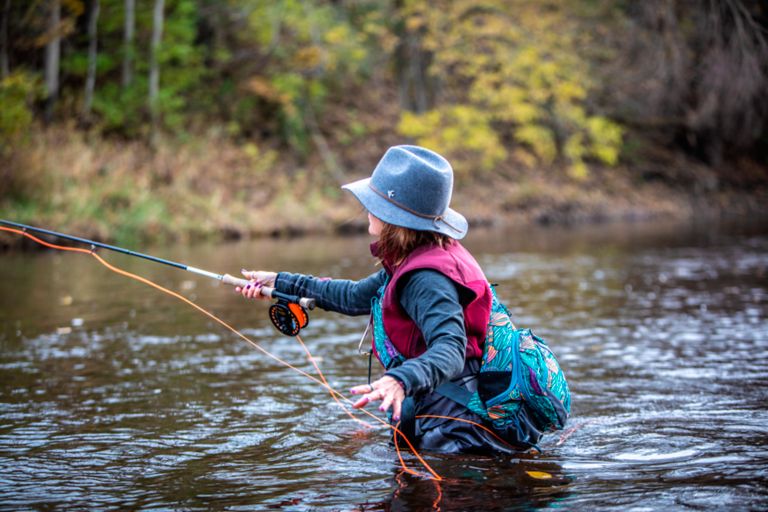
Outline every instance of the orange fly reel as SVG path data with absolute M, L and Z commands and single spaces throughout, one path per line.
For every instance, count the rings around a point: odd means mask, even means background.
M 274 326 L 283 334 L 289 336 L 295 336 L 308 324 L 309 318 L 306 310 L 300 305 L 296 303 L 280 300 L 269 308 L 269 316 Z

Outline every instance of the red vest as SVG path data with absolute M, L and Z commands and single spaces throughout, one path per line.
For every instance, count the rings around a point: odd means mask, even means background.
M 413 251 L 392 273 L 381 304 L 384 329 L 387 335 L 399 353 L 408 359 L 416 357 L 425 352 L 427 347 L 421 332 L 399 303 L 399 280 L 409 272 L 419 269 L 432 269 L 438 271 L 453 281 L 457 286 L 460 302 L 463 308 L 464 322 L 467 338 L 466 358 L 481 358 L 491 309 L 492 295 L 488 282 L 479 265 L 469 252 L 458 241 L 454 241 L 444 249 L 438 246 L 423 246 Z

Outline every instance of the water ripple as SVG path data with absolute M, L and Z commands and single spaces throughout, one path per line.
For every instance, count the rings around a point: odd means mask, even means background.
M 40 296 L 8 304 L 0 312 L 6 322 L 0 355 L 0 510 L 147 509 L 426 510 L 438 503 L 442 510 L 563 508 L 588 510 L 712 508 L 760 509 L 768 498 L 768 411 L 768 328 L 765 321 L 768 310 L 768 236 L 725 236 L 699 244 L 676 236 L 653 245 L 641 240 L 627 246 L 581 244 L 558 251 L 533 249 L 522 251 L 472 248 L 517 322 L 548 339 L 568 375 L 573 395 L 573 415 L 566 431 L 544 437 L 544 455 L 501 458 L 429 455 L 426 460 L 446 479 L 440 484 L 403 474 L 385 428 L 367 429 L 349 419 L 325 390 L 198 315 L 141 289 L 113 293 L 122 282 L 90 281 L 87 261 L 58 278 L 57 284 L 97 303 L 64 310 Z M 346 318 L 315 310 L 304 338 L 332 385 L 342 391 L 367 380 L 368 359 L 355 353 L 366 317 Z M 277 335 L 267 321 L 263 304 L 246 303 L 213 287 L 198 286 L 194 293 L 260 345 L 312 375 L 316 372 L 295 340 Z M 336 270 L 362 275 L 371 270 L 370 262 L 355 263 L 344 250 L 344 261 L 304 261 L 300 267 L 324 276 Z M 19 271 L 37 275 L 45 260 L 15 262 Z M 410 468 L 424 470 L 412 454 L 403 454 Z

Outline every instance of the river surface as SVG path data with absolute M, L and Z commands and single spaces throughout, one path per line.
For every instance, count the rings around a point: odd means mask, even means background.
M 422 454 L 443 481 L 405 474 L 384 428 L 367 428 L 350 419 L 319 384 L 270 358 L 184 302 L 107 270 L 87 255 L 49 251 L 0 254 L 0 510 L 433 510 L 528 510 L 548 508 L 571 510 L 751 510 L 768 508 L 768 225 L 709 224 L 696 226 L 638 224 L 514 231 L 474 230 L 466 241 L 517 321 L 548 340 L 566 372 L 574 398 L 567 430 L 545 436 L 542 453 L 500 458 Z M 322 276 L 358 278 L 376 270 L 364 236 L 343 238 L 311 238 L 178 247 L 132 247 L 212 271 L 236 273 L 241 267 L 305 272 Z M 296 339 L 280 335 L 267 320 L 267 302 L 246 302 L 225 285 L 180 270 L 113 253 L 101 252 L 110 262 L 166 286 L 216 314 L 270 352 L 312 375 L 316 373 Z M 357 354 L 357 344 L 367 319 L 315 310 L 302 336 L 331 386 L 343 392 L 367 379 L 368 359 Z M 405 452 L 407 467 L 424 472 L 416 458 Z

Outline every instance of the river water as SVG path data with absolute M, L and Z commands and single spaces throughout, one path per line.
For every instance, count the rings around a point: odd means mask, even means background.
M 768 508 L 768 225 L 711 224 L 695 226 L 637 224 L 502 232 L 474 230 L 466 241 L 518 321 L 549 341 L 566 372 L 573 395 L 573 412 L 566 431 L 545 436 L 542 454 L 500 458 L 423 454 L 443 481 L 405 474 L 383 428 L 368 429 L 349 419 L 321 386 L 271 359 L 185 303 L 111 272 L 86 255 L 54 252 L 0 254 L 0 508 L 4 510 L 140 509 L 145 510 L 504 510 L 550 508 L 593 510 L 740 510 Z M 365 236 L 342 238 L 312 238 L 137 249 L 209 270 L 234 273 L 242 267 L 293 271 L 357 279 L 375 270 Z M 176 269 L 112 253 L 102 253 L 110 262 L 169 287 L 216 314 L 275 355 L 314 375 L 314 371 L 297 340 L 279 335 L 267 320 L 267 302 L 246 302 L 226 286 Z M 316 310 L 302 336 L 332 387 L 342 391 L 367 380 L 367 358 L 357 354 L 357 343 L 366 321 Z M 423 471 L 417 460 L 405 453 L 407 466 Z

